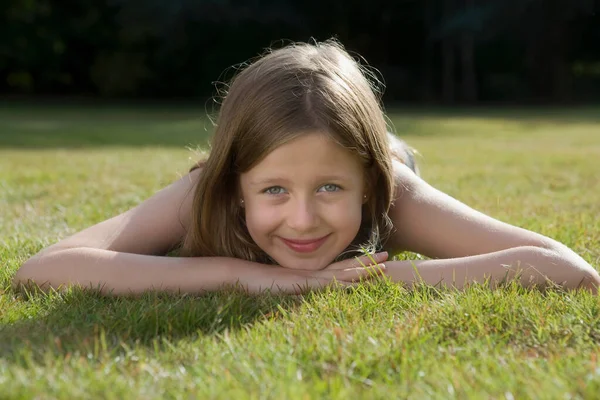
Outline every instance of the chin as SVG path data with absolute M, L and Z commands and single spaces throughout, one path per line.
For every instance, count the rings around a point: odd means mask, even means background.
M 312 270 L 316 271 L 321 270 L 327 267 L 335 260 L 335 256 L 316 256 L 313 258 L 309 257 L 303 258 L 298 258 L 287 256 L 283 257 L 272 257 L 278 264 L 279 266 L 290 269 L 303 270 Z

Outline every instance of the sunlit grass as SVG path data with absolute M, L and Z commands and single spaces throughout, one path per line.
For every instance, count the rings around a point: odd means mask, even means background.
M 139 299 L 107 298 L 77 290 L 46 295 L 14 293 L 9 281 L 20 264 L 43 247 L 133 206 L 187 171 L 195 155 L 185 147 L 204 143 L 210 131 L 203 108 L 86 108 L 17 106 L 0 108 L 0 365 L 1 397 L 38 398 L 299 398 L 595 398 L 600 388 L 600 304 L 590 293 L 536 292 L 513 286 L 493 291 L 475 285 L 463 292 L 421 288 L 411 292 L 385 281 L 352 289 L 309 294 L 303 298 L 218 292 L 202 296 L 172 296 L 149 294 Z M 399 135 L 419 150 L 422 176 L 436 186 L 472 206 L 505 221 L 544 233 L 569 245 L 596 268 L 600 266 L 600 179 L 597 166 L 600 153 L 600 109 L 580 110 L 398 110 L 390 114 Z

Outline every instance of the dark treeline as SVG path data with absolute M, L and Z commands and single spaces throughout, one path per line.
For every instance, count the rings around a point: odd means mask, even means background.
M 0 8 L 0 93 L 6 95 L 37 95 L 96 96 L 120 98 L 202 98 L 214 93 L 213 81 L 226 80 L 234 72 L 221 73 L 228 67 L 255 56 L 268 46 L 282 44 L 277 39 L 306 41 L 313 37 L 322 40 L 335 36 L 350 50 L 361 55 L 384 75 L 387 101 L 460 102 L 496 101 L 580 101 L 600 99 L 600 0 L 182 0 L 4 0 Z

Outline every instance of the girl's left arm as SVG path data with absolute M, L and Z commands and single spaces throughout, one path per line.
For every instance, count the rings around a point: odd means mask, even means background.
M 549 280 L 566 288 L 586 287 L 596 293 L 600 283 L 600 276 L 596 270 L 568 247 L 548 237 L 497 220 L 473 209 L 431 186 L 402 164 L 394 161 L 397 184 L 395 201 L 389 213 L 395 228 L 385 247 L 392 254 L 402 251 L 411 251 L 433 259 L 427 260 L 386 262 L 387 273 L 393 280 L 410 283 L 422 280 L 433 285 L 441 283 L 459 288 L 470 282 L 482 282 L 489 277 L 493 283 L 519 275 L 522 285 L 541 284 Z

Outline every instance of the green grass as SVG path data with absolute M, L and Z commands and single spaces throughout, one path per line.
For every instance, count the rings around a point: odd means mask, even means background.
M 174 296 L 147 294 L 140 299 L 106 298 L 76 290 L 45 295 L 14 293 L 9 280 L 22 262 L 45 246 L 133 206 L 185 172 L 195 155 L 185 147 L 204 143 L 210 130 L 202 107 L 173 107 L 119 108 L 0 106 L 0 394 L 5 398 L 303 398 L 597 398 L 600 387 L 600 302 L 587 292 L 531 291 L 514 285 L 493 291 L 475 285 L 463 292 L 443 291 L 425 287 L 412 291 L 384 281 L 343 291 L 327 291 L 300 297 L 215 293 L 202 296 Z M 579 109 L 471 110 L 398 110 L 390 115 L 400 135 L 419 150 L 422 174 L 429 182 L 472 206 L 505 221 L 546 234 L 569 245 L 596 268 L 600 265 L 600 181 L 597 164 L 600 157 L 600 108 Z

